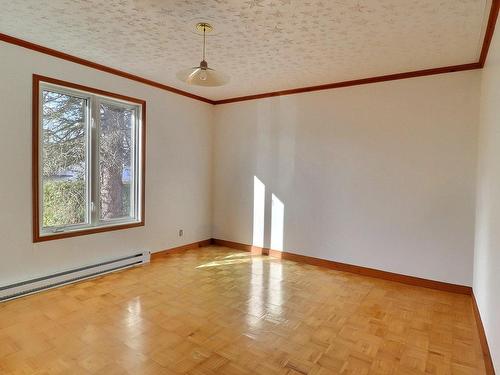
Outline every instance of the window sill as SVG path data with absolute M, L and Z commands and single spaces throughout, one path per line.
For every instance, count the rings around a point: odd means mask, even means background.
M 38 232 L 34 233 L 33 242 L 34 243 L 42 242 L 60 239 L 75 237 L 93 234 L 106 232 L 126 229 L 145 226 L 144 220 L 140 222 L 135 222 L 123 224 L 104 226 L 64 232 L 51 234 L 44 234 L 42 235 Z

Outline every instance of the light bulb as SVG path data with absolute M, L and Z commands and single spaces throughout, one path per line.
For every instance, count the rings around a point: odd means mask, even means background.
M 207 80 L 207 74 L 206 69 L 201 69 L 199 76 L 200 80 L 205 81 Z

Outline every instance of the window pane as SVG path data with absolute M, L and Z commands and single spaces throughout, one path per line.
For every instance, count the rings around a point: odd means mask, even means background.
M 42 90 L 42 173 L 43 205 L 42 210 L 43 214 L 42 223 L 43 227 L 54 227 L 85 223 L 87 219 L 87 204 L 86 157 L 87 153 L 86 116 L 87 100 L 69 95 L 50 91 Z
M 127 107 L 121 107 L 117 104 L 100 103 L 100 115 L 99 154 L 99 181 L 100 187 L 99 194 L 100 220 L 107 220 L 134 216 L 134 167 L 134 129 L 135 111 Z

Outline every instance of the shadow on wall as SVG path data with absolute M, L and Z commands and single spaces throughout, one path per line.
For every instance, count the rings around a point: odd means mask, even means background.
M 265 185 L 258 177 L 254 176 L 254 196 L 253 219 L 253 236 L 252 245 L 263 248 L 265 243 L 266 223 L 265 216 L 266 194 L 266 189 Z M 285 207 L 283 202 L 272 192 L 271 197 L 270 244 L 269 248 L 274 250 L 283 251 L 284 235 L 284 215 Z

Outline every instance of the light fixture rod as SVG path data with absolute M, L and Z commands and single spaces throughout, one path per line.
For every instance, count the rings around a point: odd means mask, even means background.
M 176 75 L 179 80 L 185 83 L 192 85 L 208 87 L 214 87 L 221 86 L 229 82 L 230 78 L 227 75 L 209 68 L 206 60 L 206 42 L 207 44 L 206 35 L 214 30 L 211 24 L 204 22 L 200 22 L 196 24 L 196 34 L 200 36 L 203 32 L 203 39 L 202 60 L 198 66 L 181 70 Z
M 206 41 L 206 25 L 204 25 L 203 28 L 203 56 L 202 60 L 205 61 L 205 57 Z

